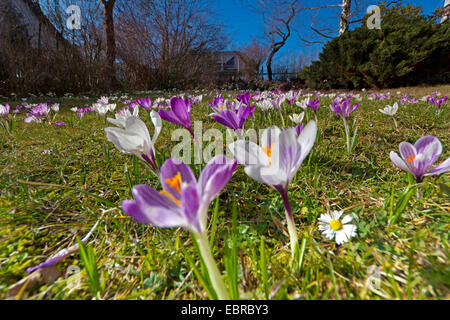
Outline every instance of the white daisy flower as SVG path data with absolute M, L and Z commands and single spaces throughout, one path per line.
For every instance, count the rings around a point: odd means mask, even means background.
M 351 238 L 356 236 L 356 232 L 357 228 L 355 224 L 349 224 L 353 219 L 351 215 L 347 215 L 341 219 L 340 219 L 344 211 L 332 211 L 332 213 L 322 214 L 319 219 L 319 230 L 324 234 L 327 239 L 332 240 L 335 238 L 337 244 L 340 245 L 346 242 Z

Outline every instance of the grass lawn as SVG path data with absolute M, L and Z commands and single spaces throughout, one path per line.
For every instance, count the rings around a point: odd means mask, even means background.
M 450 111 L 448 101 L 438 117 L 434 106 L 425 102 L 400 105 L 397 117 L 399 130 L 394 130 L 392 119 L 377 110 L 400 99 L 397 90 L 419 98 L 436 90 L 450 96 L 450 85 L 436 87 L 391 89 L 392 98 L 384 101 L 369 100 L 364 92 L 358 109 L 349 117 L 357 121 L 359 139 L 351 156 L 346 153 L 342 121 L 330 111 L 331 98 L 320 98 L 318 117 L 319 134 L 312 152 L 302 165 L 289 189 L 302 255 L 301 269 L 294 272 L 289 268 L 291 255 L 282 199 L 278 192 L 250 179 L 240 167 L 218 198 L 218 210 L 212 202 L 209 210 L 214 237 L 213 253 L 226 283 L 234 284 L 235 298 L 248 299 L 450 299 L 449 242 L 450 178 L 448 174 L 426 177 L 395 223 L 388 225 L 389 216 L 408 185 L 408 175 L 389 160 L 389 151 L 397 151 L 402 141 L 414 142 L 423 136 L 434 135 L 442 142 L 444 150 L 438 164 L 450 156 Z M 17 117 L 11 136 L 0 126 L 0 298 L 6 298 L 9 287 L 27 276 L 26 269 L 44 261 L 60 250 L 75 244 L 77 237 L 83 238 L 99 219 L 99 224 L 90 240 L 94 263 L 87 268 L 77 252 L 57 265 L 61 276 L 53 281 L 22 290 L 10 298 L 37 299 L 208 299 L 208 291 L 199 281 L 187 257 L 203 273 L 191 235 L 183 229 L 160 229 L 135 223 L 120 209 L 121 201 L 131 198 L 131 186 L 144 183 L 160 190 L 159 181 L 143 163 L 129 155 L 121 153 L 106 139 L 104 120 L 93 112 L 78 119 L 70 109 L 92 103 L 96 98 L 50 98 L 62 106 L 55 119 L 68 123 L 61 127 L 46 123 L 23 123 L 24 112 Z M 318 216 L 331 210 L 345 210 L 345 214 L 352 214 L 358 229 L 356 237 L 339 247 L 318 231 Z M 172 147 L 179 143 L 171 141 L 171 134 L 178 126 L 164 121 L 162 132 L 156 143 L 157 158 L 160 165 L 170 157 Z M 192 111 L 192 121 L 203 121 L 203 129 L 216 128 L 225 133 L 225 128 L 211 119 L 208 95 Z M 279 115 L 275 110 L 267 114 L 257 108 L 255 119 L 245 126 L 260 129 L 282 124 Z M 368 286 L 367 279 L 374 267 L 379 269 L 379 285 Z M 285 107 L 283 111 L 287 125 L 294 125 L 287 116 L 303 111 L 298 107 Z M 146 111 L 142 109 L 140 114 L 152 135 L 153 129 Z M 0 103 L 15 106 L 23 101 L 0 99 Z M 69 276 L 66 271 L 78 265 L 81 271 Z M 204 165 L 191 165 L 197 177 Z M 35 98 L 27 103 L 46 102 L 49 98 Z M 130 100 L 147 95 L 128 93 Z M 161 95 L 151 94 L 152 100 Z

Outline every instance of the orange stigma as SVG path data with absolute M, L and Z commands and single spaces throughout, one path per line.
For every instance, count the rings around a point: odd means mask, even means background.
M 415 155 L 411 155 L 407 160 L 409 163 L 413 163 L 415 159 L 416 156 Z
M 174 196 L 167 192 L 163 190 L 161 191 L 160 192 L 160 193 L 168 197 L 173 201 L 179 206 L 181 205 L 180 201 L 175 198 Z
M 262 148 L 262 152 L 266 154 L 268 159 L 268 161 L 270 166 L 272 165 L 271 160 L 272 153 L 273 147 L 273 145 L 271 145 L 270 149 L 267 145 Z
M 166 179 L 166 183 L 173 188 L 177 190 L 177 192 L 181 194 L 181 188 L 180 188 L 182 183 L 181 174 L 182 173 L 178 172 L 177 175 L 172 178 Z

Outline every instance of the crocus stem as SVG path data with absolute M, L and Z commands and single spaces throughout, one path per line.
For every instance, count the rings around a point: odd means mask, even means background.
M 346 137 L 346 141 L 347 151 L 349 153 L 351 153 L 350 146 L 350 130 L 348 122 L 345 118 L 344 121 L 344 125 Z
M 280 105 L 279 111 L 281 118 L 283 128 L 285 128 L 285 123 L 281 108 L 281 107 Z
M 195 234 L 195 237 L 199 246 L 200 252 L 201 255 L 208 271 L 209 277 L 214 288 L 218 296 L 219 300 L 228 300 L 228 293 L 225 285 L 215 262 L 210 249 L 209 242 L 205 233 L 205 232 L 199 234 Z
M 298 251 L 298 238 L 296 229 L 293 215 L 289 200 L 287 191 L 282 191 L 281 194 L 282 195 L 285 208 L 286 217 L 289 235 L 290 236 L 291 254 L 292 258 L 292 262 L 294 265 L 296 259 L 295 259 L 297 251 Z
M 416 196 L 418 200 L 422 200 L 423 198 L 423 190 L 419 187 L 417 187 L 416 190 Z
M 286 217 L 288 229 L 290 237 L 291 252 L 293 263 L 295 262 L 296 253 L 298 249 L 298 238 L 294 220 L 293 221 L 293 217 L 292 217 L 287 214 L 286 213 Z
M 393 119 L 396 130 L 398 129 L 397 121 L 396 120 L 394 116 Z

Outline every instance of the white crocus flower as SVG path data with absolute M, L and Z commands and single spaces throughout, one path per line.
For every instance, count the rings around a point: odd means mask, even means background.
M 303 112 L 300 114 L 294 114 L 289 116 L 290 120 L 296 124 L 298 125 L 298 124 L 302 123 L 302 122 L 304 118 L 305 113 Z
M 380 112 L 387 115 L 391 116 L 395 116 L 398 110 L 398 104 L 397 102 L 392 106 L 387 106 L 383 109 L 379 109 Z
M 108 140 L 113 143 L 118 150 L 124 153 L 130 153 L 135 155 L 150 164 L 155 171 L 158 171 L 155 159 L 155 153 L 154 146 L 162 128 L 162 121 L 159 115 L 156 111 L 151 111 L 150 114 L 151 120 L 155 128 L 153 138 L 151 138 L 147 127 L 143 121 L 136 116 L 132 115 L 128 117 L 125 121 L 116 119 L 117 120 L 111 119 L 120 127 L 109 127 L 105 129 Z
M 262 110 L 266 112 L 271 109 L 273 108 L 273 107 L 272 103 L 268 100 L 265 99 L 261 101 L 256 103 L 257 106 Z
M 260 145 L 250 141 L 240 140 L 230 144 L 229 148 L 238 162 L 245 166 L 245 171 L 249 177 L 273 187 L 278 190 L 282 189 L 287 190 L 289 184 L 294 177 L 300 166 L 313 147 L 316 138 L 317 130 L 317 126 L 314 121 L 310 121 L 298 137 L 294 128 L 289 128 L 282 131 L 277 127 L 272 127 L 263 131 Z
M 56 103 L 57 104 L 53 104 L 51 107 L 52 110 L 57 113 L 58 111 L 59 113 L 60 108 L 59 110 L 60 104 Z
M 104 117 L 105 115 L 109 110 L 109 106 L 101 103 L 95 103 L 93 106 L 93 110 L 101 116 Z
M 136 117 L 138 117 L 139 113 L 139 107 L 135 107 L 132 115 L 129 109 L 125 110 L 124 112 L 118 113 L 115 115 L 116 119 L 108 118 L 107 117 L 107 121 L 119 127 L 124 128 L 125 128 L 126 122 L 127 119 L 133 116 Z
M 344 211 L 333 211 L 330 213 L 322 214 L 319 219 L 319 230 L 324 234 L 327 239 L 332 240 L 335 238 L 336 243 L 339 245 L 349 241 L 349 239 L 356 236 L 357 227 L 353 224 L 348 224 L 353 220 L 352 216 L 348 215 L 340 219 Z
M 395 114 L 397 113 L 398 109 L 398 104 L 397 102 L 392 106 L 387 105 L 384 109 L 380 109 L 378 110 L 382 113 L 393 117 L 394 124 L 396 129 L 398 129 L 398 127 L 397 122 L 395 118 Z
M 309 96 L 307 99 L 300 102 L 296 102 L 296 105 L 300 107 L 304 110 L 308 109 L 307 108 L 308 103 L 309 105 L 310 100 Z

